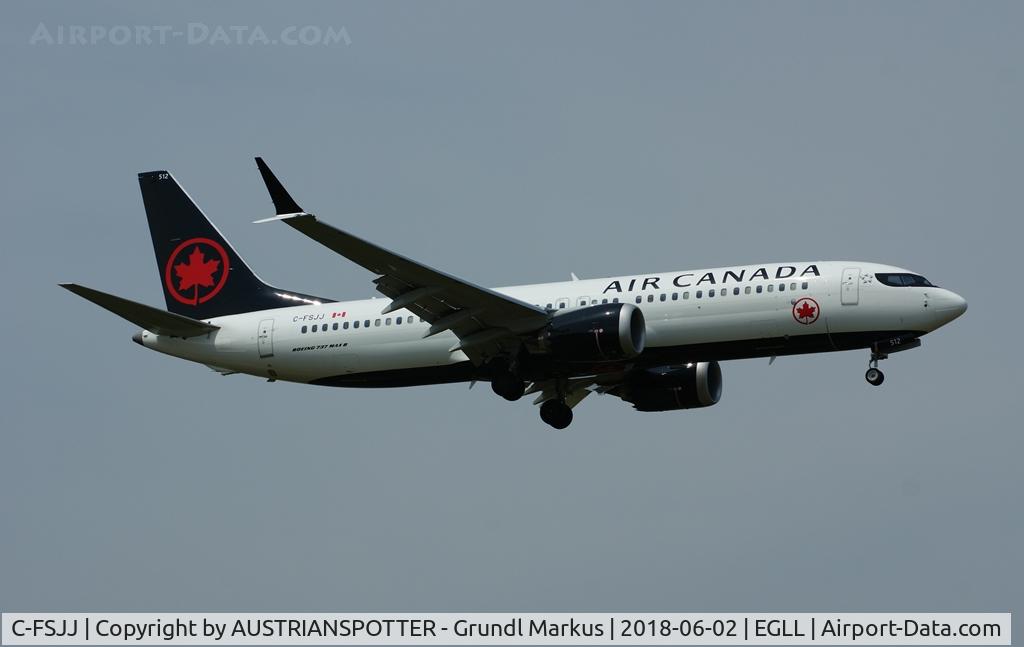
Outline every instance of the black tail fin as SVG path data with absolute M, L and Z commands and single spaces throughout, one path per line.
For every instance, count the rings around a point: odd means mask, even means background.
M 139 173 L 139 181 L 151 233 L 162 286 L 169 311 L 196 319 L 203 319 L 247 312 L 294 306 L 308 303 L 327 302 L 331 300 L 274 288 L 261 281 L 167 171 Z

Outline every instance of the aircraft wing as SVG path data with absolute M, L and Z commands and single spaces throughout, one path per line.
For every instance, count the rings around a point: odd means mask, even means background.
M 381 312 L 385 314 L 405 308 L 432 324 L 425 337 L 450 329 L 460 340 L 451 351 L 463 351 L 476 363 L 502 350 L 513 350 L 519 343 L 519 336 L 543 327 L 551 317 L 546 310 L 466 281 L 403 256 L 320 221 L 314 215 L 304 212 L 294 201 L 261 158 L 256 157 L 257 164 L 279 215 L 258 222 L 281 220 L 293 228 L 379 276 L 374 281 L 378 291 L 393 299 Z

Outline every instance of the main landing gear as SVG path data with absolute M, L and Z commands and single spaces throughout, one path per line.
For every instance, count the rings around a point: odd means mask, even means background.
M 520 399 L 524 394 L 526 386 L 525 382 L 511 371 L 503 371 L 494 375 L 491 380 L 491 386 L 494 393 L 510 401 L 515 401 Z
M 543 421 L 554 428 L 559 430 L 564 429 L 570 425 L 573 419 L 573 413 L 571 408 L 562 400 L 557 398 L 545 401 L 540 408 L 540 416 Z
M 525 394 L 527 384 L 518 374 L 515 361 L 496 360 L 488 366 L 491 386 L 494 393 L 509 401 L 515 401 L 521 399 Z M 561 430 L 569 426 L 573 419 L 572 409 L 566 402 L 564 384 L 560 383 L 556 393 L 548 395 L 554 395 L 540 405 L 540 415 L 542 420 L 553 428 Z

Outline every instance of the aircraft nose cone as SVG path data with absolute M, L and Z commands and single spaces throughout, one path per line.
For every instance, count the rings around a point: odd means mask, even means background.
M 963 314 L 967 311 L 968 305 L 965 299 L 958 294 L 952 293 L 955 302 L 952 307 L 957 313 L 957 317 Z
M 936 312 L 940 320 L 939 325 L 943 325 L 957 318 L 965 313 L 967 309 L 967 303 L 965 299 L 959 295 L 951 291 L 943 291 L 937 300 L 936 307 Z
M 142 333 L 143 332 L 139 331 L 134 334 L 131 336 L 132 341 L 140 345 L 144 345 L 143 342 L 142 337 Z
M 963 297 L 953 292 L 949 291 L 944 297 L 941 309 L 954 317 L 958 317 L 966 312 L 967 308 L 967 302 Z

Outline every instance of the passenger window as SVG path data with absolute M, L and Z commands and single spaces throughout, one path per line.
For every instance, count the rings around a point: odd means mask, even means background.
M 339 329 L 339 325 L 336 321 L 332 326 L 333 330 L 337 331 Z
M 798 285 L 794 282 L 790 284 L 790 289 L 791 291 L 795 291 L 796 289 L 796 285 Z
M 374 324 L 377 328 L 378 327 L 381 325 L 381 319 L 377 318 L 379 319 L 375 319 Z
M 675 292 L 673 292 L 672 295 L 672 299 L 673 301 L 677 301 L 679 297 L 679 294 Z
M 756 293 L 761 294 L 763 290 L 763 286 L 762 285 L 758 285 L 757 287 L 756 285 Z
M 602 304 L 606 304 L 608 303 L 608 299 L 607 298 L 603 298 L 605 299 L 602 299 Z
M 801 288 L 801 289 L 806 290 L 808 289 L 808 281 L 807 283 L 806 281 L 802 283 Z
M 343 329 L 347 330 L 348 328 L 349 330 L 349 321 L 348 323 L 347 321 L 343 323 Z
M 642 296 L 638 295 L 637 297 L 636 295 L 636 303 L 638 304 L 642 303 Z
M 713 298 L 715 295 L 715 289 L 710 289 L 708 292 L 708 296 L 709 298 Z
M 698 299 L 702 298 L 702 292 L 703 291 L 699 290 L 697 291 L 696 292 L 696 298 Z
M 547 303 L 546 305 L 546 309 L 552 309 L 552 303 Z
M 307 325 L 306 327 L 305 325 L 301 327 L 301 333 L 303 334 L 307 333 Z
M 667 295 L 664 293 L 663 292 L 660 296 L 660 301 L 664 302 L 665 301 L 667 300 Z
M 385 321 L 385 325 L 391 325 L 391 318 L 386 318 Z
M 581 299 L 579 303 L 580 306 L 585 306 L 587 305 L 587 301 L 585 299 Z
M 683 294 L 683 298 L 684 300 L 688 300 L 689 298 L 689 292 L 687 291 L 686 290 Z
M 746 286 L 744 289 L 744 293 L 747 295 L 751 294 L 751 286 Z
M 785 290 L 786 287 L 784 283 L 780 283 L 778 287 L 779 291 L 785 291 Z
M 767 287 L 767 292 L 773 292 L 774 288 L 774 284 L 769 284 Z
M 649 294 L 647 300 L 650 303 L 654 301 L 654 296 L 653 294 Z
M 619 303 L 619 299 L 616 297 L 617 298 L 613 298 L 612 301 L 614 303 Z
M 407 324 L 411 324 L 414 322 L 414 318 L 413 316 L 409 316 L 407 319 Z M 421 320 L 422 322 L 422 319 Z
M 354 329 L 358 329 L 360 326 L 360 322 L 357 320 L 353 322 L 353 327 Z
M 364 320 L 364 327 L 370 327 L 370 320 L 368 319 L 366 320 Z
M 740 290 L 739 287 L 735 287 L 733 291 L 734 296 L 735 295 L 739 295 L 740 294 Z
M 401 325 L 403 321 L 403 317 L 397 317 L 395 320 L 395 325 Z

